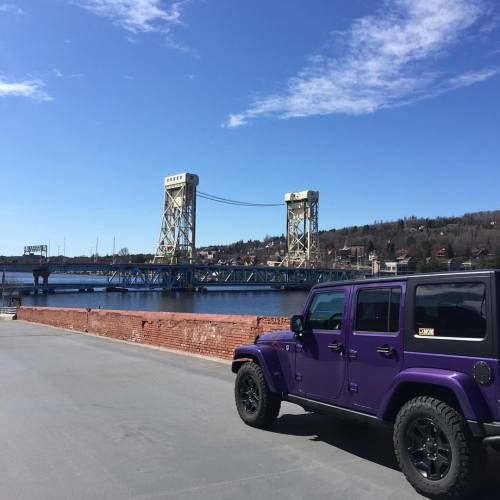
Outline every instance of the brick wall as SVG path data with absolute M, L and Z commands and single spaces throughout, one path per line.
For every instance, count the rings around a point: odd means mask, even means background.
M 28 321 L 36 322 L 59 327 L 78 330 L 79 331 L 86 331 L 88 319 L 88 313 L 87 309 L 67 308 L 30 307 L 20 307 L 17 314 L 18 318 Z
M 220 358 L 230 359 L 235 348 L 239 345 L 253 342 L 255 335 L 269 331 L 288 329 L 289 318 L 233 315 L 177 313 L 68 308 L 30 307 L 21 306 L 18 312 L 18 319 L 51 325 L 128 341 L 174 349 Z

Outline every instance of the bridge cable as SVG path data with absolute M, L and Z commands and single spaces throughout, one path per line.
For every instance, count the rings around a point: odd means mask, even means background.
M 202 192 L 197 190 L 197 196 L 203 199 L 215 202 L 232 205 L 248 207 L 270 207 L 283 206 L 285 203 L 266 203 L 246 202 L 229 199 L 207 193 Z

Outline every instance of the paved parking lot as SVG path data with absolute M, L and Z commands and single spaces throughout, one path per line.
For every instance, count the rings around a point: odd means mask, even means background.
M 240 421 L 233 404 L 233 376 L 227 364 L 136 346 L 19 321 L 1 321 L 0 326 L 0 499 L 121 499 L 147 500 L 158 499 L 273 499 L 419 499 L 397 469 L 391 447 L 391 433 L 369 425 L 308 414 L 286 403 L 278 421 L 270 432 L 249 428 Z M 494 477 L 500 466 L 500 456 L 492 452 L 486 489 L 475 498 L 496 499 L 500 487 L 500 478 Z

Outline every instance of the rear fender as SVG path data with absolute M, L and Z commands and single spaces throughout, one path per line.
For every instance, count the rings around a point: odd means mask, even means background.
M 263 344 L 256 344 L 252 345 L 247 345 L 239 346 L 235 351 L 232 364 L 232 372 L 237 373 L 240 367 L 244 362 L 253 361 L 258 363 L 262 370 L 269 388 L 271 392 L 288 392 L 283 375 L 278 357 L 275 349 L 271 346 Z
M 396 376 L 379 409 L 377 416 L 382 419 L 386 419 L 390 413 L 391 402 L 404 391 L 404 386 L 409 383 L 414 383 L 443 388 L 451 390 L 457 399 L 460 405 L 465 418 L 472 420 L 477 420 L 482 421 L 491 419 L 491 415 L 486 403 L 475 382 L 471 376 L 464 373 L 439 369 L 424 369 L 410 368 L 401 372 Z

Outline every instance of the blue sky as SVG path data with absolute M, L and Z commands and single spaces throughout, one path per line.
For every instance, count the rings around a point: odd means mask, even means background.
M 67 255 L 88 254 L 98 235 L 100 253 L 110 252 L 114 235 L 117 247 L 127 246 L 131 251 L 154 251 L 160 224 L 163 176 L 185 170 L 199 174 L 201 191 L 244 201 L 280 202 L 287 190 L 320 189 L 320 228 L 326 229 L 414 215 L 434 216 L 500 208 L 500 9 L 496 0 L 257 0 L 250 2 L 230 0 L 0 0 L 0 254 L 19 254 L 25 244 L 50 243 L 53 254 L 66 238 Z M 222 243 L 284 233 L 285 208 L 237 208 L 198 200 L 197 244 Z

